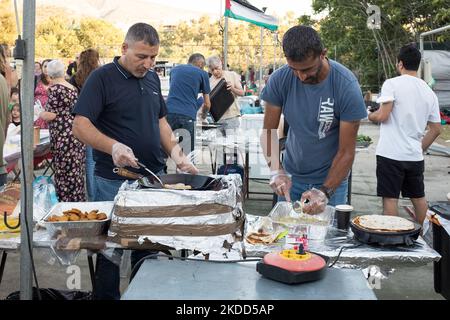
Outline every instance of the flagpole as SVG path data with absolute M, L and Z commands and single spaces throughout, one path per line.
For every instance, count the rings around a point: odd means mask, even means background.
M 277 40 L 277 36 L 276 31 L 273 33 L 274 37 L 274 56 L 273 67 L 273 71 L 277 70 L 276 69 L 276 52 Z
M 228 70 L 227 64 L 228 66 L 227 58 L 228 50 L 227 45 L 228 47 L 228 16 L 225 16 L 224 33 L 224 48 L 223 52 L 224 58 L 223 56 L 224 62 L 223 70 Z
M 261 94 L 262 88 L 262 82 L 263 72 L 262 68 L 263 60 L 263 46 L 264 28 L 262 27 L 260 27 L 260 39 L 261 43 L 260 56 L 260 61 L 259 80 L 259 84 L 258 93 Z M 267 7 L 263 7 L 262 10 L 264 14 L 267 9 Z
M 263 70 L 262 72 L 263 54 L 263 36 L 264 28 L 262 27 L 260 27 L 260 40 L 261 44 L 260 55 L 260 60 L 259 77 L 259 84 L 258 93 L 261 94 L 262 86 L 262 76 Z

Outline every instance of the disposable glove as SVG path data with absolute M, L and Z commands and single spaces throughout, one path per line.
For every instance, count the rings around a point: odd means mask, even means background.
M 328 199 L 325 194 L 325 193 L 318 189 L 314 188 L 307 191 L 302 194 L 300 202 L 303 204 L 302 211 L 308 214 L 316 214 L 320 213 L 324 211 L 328 203 Z
M 291 202 L 290 194 L 290 190 L 292 186 L 291 175 L 287 174 L 284 170 L 278 170 L 272 174 L 269 185 L 272 189 L 277 195 L 285 197 L 285 198 L 287 202 Z
M 113 162 L 115 166 L 120 167 L 130 166 L 135 168 L 139 168 L 139 167 L 136 161 L 137 160 L 131 148 L 119 142 L 116 142 L 112 147 L 112 156 Z
M 186 161 L 177 165 L 177 169 L 182 173 L 188 173 L 193 174 L 195 175 L 199 173 L 199 171 L 190 161 Z

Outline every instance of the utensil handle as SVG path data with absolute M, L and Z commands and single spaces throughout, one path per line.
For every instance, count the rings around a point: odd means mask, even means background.
M 133 180 L 137 180 L 143 177 L 142 176 L 142 175 L 132 172 L 124 168 L 121 168 L 117 167 L 113 169 L 113 172 L 123 177 L 128 178 Z

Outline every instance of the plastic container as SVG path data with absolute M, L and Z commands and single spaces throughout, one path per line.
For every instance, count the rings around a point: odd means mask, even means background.
M 437 262 L 434 262 L 434 287 L 436 292 L 439 293 L 448 300 L 450 300 L 450 275 L 448 271 L 450 270 L 450 236 L 442 226 L 432 223 L 433 233 L 433 249 L 437 251 L 441 255 L 441 259 Z M 430 209 L 444 219 L 450 216 L 450 202 L 437 202 L 435 203 L 430 203 Z
M 327 206 L 324 212 L 314 215 L 300 214 L 294 211 L 291 204 L 285 201 L 280 201 L 273 208 L 269 215 L 275 225 L 283 225 L 291 229 L 296 228 L 299 230 L 305 230 L 308 240 L 324 240 L 332 222 L 335 210 L 333 206 Z

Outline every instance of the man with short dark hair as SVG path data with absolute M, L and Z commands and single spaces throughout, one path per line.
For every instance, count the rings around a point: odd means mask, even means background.
M 174 160 L 177 166 L 181 171 L 195 174 L 199 172 L 181 151 L 166 119 L 166 106 L 162 96 L 159 78 L 151 69 L 154 65 L 159 49 L 159 37 L 157 32 L 150 24 L 138 23 L 130 27 L 122 45 L 122 56 L 114 58 L 113 62 L 94 70 L 84 84 L 73 113 L 76 114 L 73 125 L 73 133 L 79 140 L 93 147 L 95 164 L 95 201 L 113 201 L 120 187 L 126 179 L 112 172 L 115 167 L 127 167 L 128 170 L 145 175 L 146 172 L 139 168 L 138 161 L 157 174 L 161 174 L 164 166 L 161 155 L 161 146 Z M 99 253 L 97 260 L 94 299 L 120 299 L 119 287 L 120 281 L 118 266 Z M 133 264 L 148 253 L 133 251 L 131 259 Z
M 261 98 L 266 102 L 265 106 L 264 129 L 260 139 L 271 171 L 271 186 L 275 193 L 289 201 L 300 200 L 303 204 L 303 211 L 312 214 L 322 212 L 327 204 L 335 205 L 347 202 L 348 177 L 355 155 L 356 137 L 361 119 L 365 118 L 367 114 L 358 82 L 352 72 L 342 65 L 326 57 L 327 49 L 324 48 L 317 32 L 309 26 L 296 26 L 289 29 L 283 37 L 283 49 L 288 64 L 274 72 L 262 92 Z M 289 126 L 283 165 L 280 163 L 279 150 L 273 146 L 278 144 L 277 130 L 282 112 Z
M 180 130 L 180 136 L 187 140 L 181 142 L 185 147 L 184 149 L 190 148 L 189 152 L 194 150 L 195 140 L 195 128 L 198 108 L 198 95 L 202 94 L 203 99 L 202 116 L 205 119 L 210 107 L 210 101 L 209 97 L 210 89 L 208 74 L 203 69 L 205 65 L 205 59 L 203 55 L 196 53 L 190 56 L 188 60 L 188 64 L 178 65 L 171 70 L 170 77 L 170 88 L 167 103 L 167 108 L 168 112 L 167 117 L 168 122 L 173 130 Z
M 386 80 L 382 87 L 381 94 L 377 101 L 381 105 L 377 111 L 369 114 L 369 120 L 381 123 L 380 130 L 380 138 L 376 149 L 377 161 L 377 195 L 382 197 L 384 213 L 390 215 L 398 215 L 398 199 L 401 191 L 403 197 L 409 197 L 413 205 L 418 222 L 422 224 L 425 218 L 428 209 L 424 189 L 424 160 L 423 153 L 441 133 L 442 128 L 440 123 L 439 104 L 436 95 L 422 79 L 418 78 L 417 73 L 421 60 L 421 54 L 415 45 L 406 45 L 400 49 L 397 59 L 397 70 L 400 76 Z M 426 126 L 430 129 L 425 133 Z

